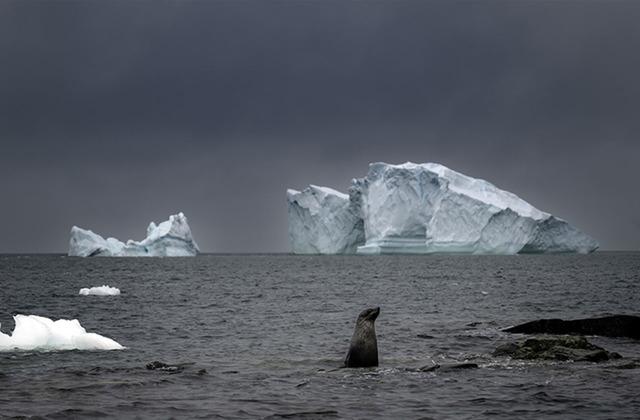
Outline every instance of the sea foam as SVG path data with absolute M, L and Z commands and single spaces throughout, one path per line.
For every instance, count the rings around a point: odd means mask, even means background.
M 106 285 L 103 285 L 98 287 L 84 288 L 80 289 L 79 294 L 82 295 L 88 295 L 109 296 L 120 295 L 120 289 Z
M 111 339 L 95 333 L 88 333 L 81 325 L 78 320 L 68 320 L 62 319 L 54 321 L 48 318 L 34 315 L 14 315 L 15 328 L 11 336 L 0 332 L 0 352 L 19 350 L 40 350 L 44 351 L 59 350 L 109 350 L 124 349 L 122 345 Z

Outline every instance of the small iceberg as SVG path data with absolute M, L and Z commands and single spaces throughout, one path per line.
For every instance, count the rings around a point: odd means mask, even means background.
M 124 349 L 122 345 L 111 339 L 95 333 L 88 333 L 76 319 L 70 320 L 61 319 L 54 321 L 48 318 L 34 315 L 14 315 L 15 328 L 11 336 L 0 332 L 0 352 L 5 352 L 17 350 L 35 350 L 44 351 L 67 350 L 111 350 Z
M 182 212 L 171 216 L 167 220 L 157 225 L 152 221 L 147 228 L 147 237 L 141 241 L 128 240 L 126 243 L 111 237 L 106 239 L 90 230 L 86 230 L 75 226 L 71 228 L 68 256 L 90 257 L 97 256 L 134 257 L 181 257 L 194 256 L 199 253 L 199 248 L 192 235 L 186 216 Z
M 98 287 L 84 288 L 80 289 L 79 295 L 83 295 L 110 296 L 120 295 L 120 289 L 106 285 L 103 285 Z

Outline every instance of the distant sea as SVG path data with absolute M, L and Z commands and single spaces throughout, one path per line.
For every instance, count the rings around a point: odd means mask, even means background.
M 511 419 L 640 419 L 640 369 L 619 369 L 621 362 L 640 361 L 640 342 L 631 339 L 588 337 L 591 342 L 623 355 L 625 359 L 601 363 L 521 361 L 491 356 L 496 346 L 520 338 L 500 331 L 508 326 L 540 318 L 575 318 L 614 314 L 640 314 L 640 253 L 600 252 L 586 255 L 451 256 L 375 256 L 203 255 L 193 258 L 72 258 L 60 255 L 0 256 L 0 324 L 3 333 L 10 333 L 14 328 L 13 314 L 39 315 L 54 319 L 78 319 L 85 329 L 114 339 L 127 349 L 108 351 L 0 351 L 0 416 L 157 418 L 447 419 L 474 418 Z M 376 324 L 380 367 L 368 369 L 337 369 L 344 359 L 358 312 L 373 305 L 382 308 Z M 427 365 L 468 361 L 480 365 L 476 370 L 420 372 L 415 369 Z M 121 289 L 120 296 L 81 296 L 78 289 L 105 284 Z M 176 367 L 168 370 L 148 370 L 145 364 L 157 360 Z

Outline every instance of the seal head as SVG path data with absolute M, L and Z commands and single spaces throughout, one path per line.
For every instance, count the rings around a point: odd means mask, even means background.
M 357 319 L 354 333 L 352 337 L 349 350 L 344 363 L 344 367 L 374 367 L 378 366 L 378 357 L 377 342 L 374 323 L 380 312 L 380 307 L 366 309 L 361 312 Z

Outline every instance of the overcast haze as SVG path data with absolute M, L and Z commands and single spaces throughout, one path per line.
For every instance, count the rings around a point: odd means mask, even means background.
M 351 178 L 366 175 L 368 162 L 439 162 L 468 175 L 484 178 L 593 235 L 604 249 L 640 249 L 640 2 L 603 1 L 533 2 L 390 2 L 234 2 L 25 2 L 0 0 L 0 252 L 67 252 L 70 227 L 74 224 L 117 239 L 143 239 L 148 222 L 165 220 L 170 213 L 184 211 L 203 252 L 288 252 L 285 190 L 313 183 L 347 191 Z

